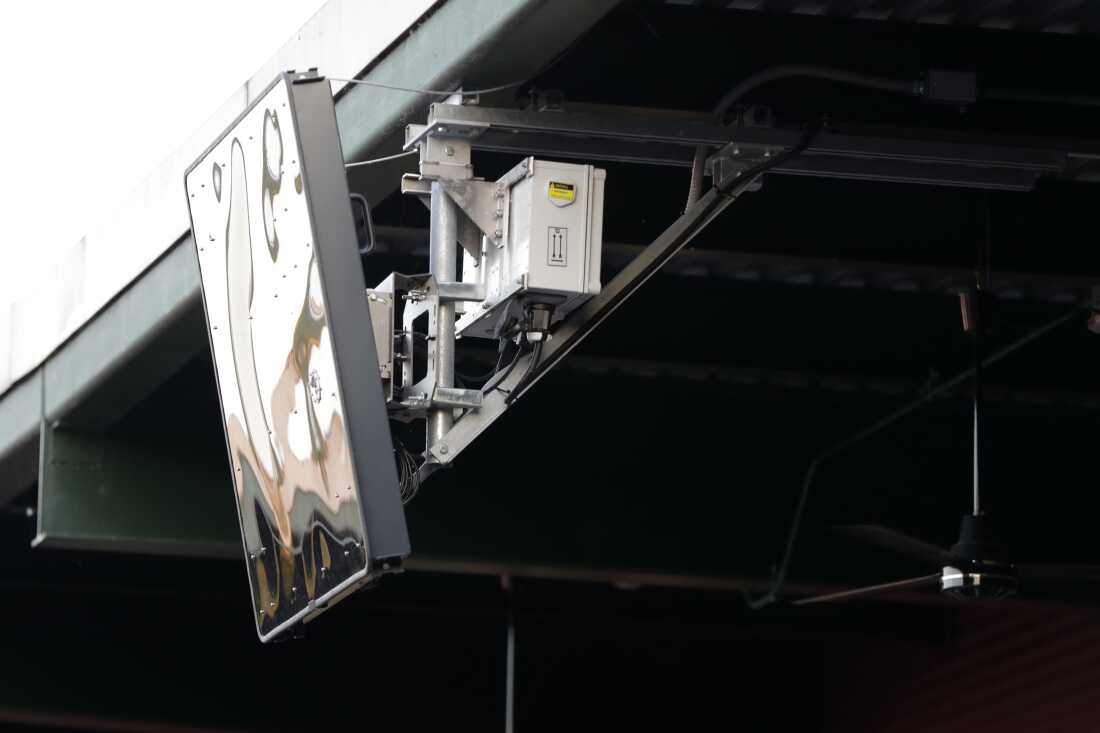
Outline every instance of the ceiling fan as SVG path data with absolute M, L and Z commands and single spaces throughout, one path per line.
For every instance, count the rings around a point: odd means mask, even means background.
M 890 528 L 877 525 L 852 525 L 836 528 L 843 534 L 940 570 L 918 577 L 793 600 L 792 605 L 798 606 L 845 600 L 913 588 L 938 586 L 941 593 L 963 599 L 1003 598 L 1015 595 L 1020 586 L 1035 582 L 1079 582 L 1100 581 L 1100 566 L 1065 564 L 1018 564 L 1013 562 L 1009 550 L 998 542 L 991 518 L 983 512 L 980 499 L 982 406 L 981 375 L 981 318 L 982 288 L 979 280 L 972 289 L 961 297 L 964 329 L 972 335 L 974 352 L 973 431 L 973 506 L 971 512 L 963 517 L 958 541 L 948 550 Z

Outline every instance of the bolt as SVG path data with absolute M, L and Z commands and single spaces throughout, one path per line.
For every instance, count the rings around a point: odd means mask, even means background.
M 494 230 L 494 237 L 498 239 L 501 238 L 502 234 L 502 230 L 498 228 Z
M 448 145 L 444 147 L 444 153 L 449 157 L 453 156 L 455 152 L 454 148 L 453 147 Z
M 486 302 L 484 302 L 480 305 L 482 309 L 487 310 L 491 307 L 490 303 Z
M 449 451 L 449 447 L 445 444 L 441 444 L 439 447 L 439 453 L 442 455 L 446 455 Z

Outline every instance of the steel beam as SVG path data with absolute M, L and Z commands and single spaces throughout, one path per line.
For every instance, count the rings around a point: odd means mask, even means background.
M 8 391 L 0 403 L 0 494 L 0 507 L 31 486 L 37 477 L 38 467 L 38 437 L 42 416 L 42 370 L 35 370 Z
M 224 456 L 194 451 L 190 445 L 153 438 L 141 440 L 44 424 L 35 546 L 185 556 L 241 556 L 229 474 Z
M 632 110 L 620 111 L 610 108 L 589 112 L 545 112 L 436 104 L 431 106 L 423 135 L 439 134 L 466 136 L 477 149 L 521 155 L 539 155 L 671 165 L 690 165 L 695 145 L 726 149 L 731 154 L 758 155 L 764 151 L 774 152 L 794 146 L 801 134 L 797 131 L 738 125 L 717 127 L 701 118 L 669 117 Z M 1100 158 L 1100 149 L 1093 143 L 1024 138 L 991 145 L 986 136 L 943 134 L 934 139 L 914 139 L 910 133 L 883 131 L 871 135 L 822 131 L 802 155 L 774 168 L 772 172 L 794 175 L 1002 190 L 1031 190 L 1039 176 L 1062 175 L 1084 161 Z
M 799 287 L 818 287 L 851 290 L 878 290 L 891 292 L 954 295 L 967 289 L 973 279 L 973 272 L 965 268 L 829 258 L 721 249 L 702 249 L 697 247 L 682 251 L 662 268 L 664 275 L 732 281 L 736 283 L 761 283 Z M 992 271 L 988 293 L 999 300 L 1069 305 L 1086 302 L 1093 297 L 1092 290 L 1100 281 L 1100 275 Z M 376 253 L 400 256 L 428 257 L 428 230 L 408 227 L 376 226 Z M 645 245 L 617 242 L 603 242 L 603 271 L 613 273 L 623 268 L 644 250 Z
M 44 416 L 49 421 L 64 419 L 67 423 L 101 427 L 119 418 L 163 381 L 200 352 L 205 342 L 197 268 L 192 239 L 188 236 L 179 242 L 84 328 L 53 354 L 44 366 Z

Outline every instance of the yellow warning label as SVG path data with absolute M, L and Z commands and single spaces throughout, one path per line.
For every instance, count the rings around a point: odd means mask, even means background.
M 549 182 L 548 195 L 551 200 L 557 202 L 572 203 L 576 197 L 576 186 L 570 183 L 551 181 Z

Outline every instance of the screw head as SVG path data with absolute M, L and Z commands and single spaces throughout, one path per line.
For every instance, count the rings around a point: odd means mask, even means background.
M 441 444 L 439 448 L 439 450 L 440 454 L 444 455 L 448 454 L 449 450 L 449 447 L 445 444 Z
M 449 157 L 453 156 L 455 152 L 454 148 L 453 147 L 448 145 L 444 147 L 444 153 Z

